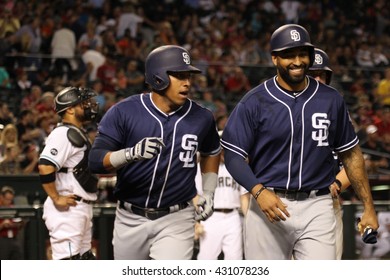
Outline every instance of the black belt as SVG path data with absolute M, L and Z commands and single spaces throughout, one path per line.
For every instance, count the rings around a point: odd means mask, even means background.
M 215 212 L 230 213 L 234 211 L 234 209 L 229 209 L 223 208 L 221 209 L 214 209 Z
M 56 172 L 67 173 L 69 173 L 67 172 L 73 168 L 67 167 L 63 167 Z
M 167 208 L 142 208 L 123 201 L 119 201 L 119 207 L 130 212 L 147 218 L 151 220 L 155 220 L 164 216 L 170 213 L 173 213 L 186 208 L 190 204 L 187 202 L 179 203 L 179 204 L 171 206 Z
M 329 188 L 322 188 L 324 189 L 309 191 L 290 190 L 282 189 L 273 189 L 274 192 L 280 197 L 285 198 L 292 201 L 300 201 L 305 200 L 309 197 L 312 192 L 314 192 L 316 196 L 321 196 L 329 194 L 330 192 Z
M 89 200 L 83 199 L 82 197 L 75 195 L 75 200 L 81 202 L 88 204 L 91 204 L 95 202 L 91 200 Z

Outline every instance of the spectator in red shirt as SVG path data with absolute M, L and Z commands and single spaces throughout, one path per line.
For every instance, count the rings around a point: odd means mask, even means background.
M 35 107 L 38 103 L 40 100 L 42 93 L 42 89 L 39 85 L 36 85 L 32 86 L 29 93 L 22 98 L 21 105 L 21 110 L 30 109 L 35 108 Z
M 384 137 L 382 136 L 390 132 L 390 108 L 389 106 L 385 106 L 382 110 L 382 115 L 380 119 L 375 125 L 378 127 L 378 133 L 380 137 Z
M 225 88 L 227 96 L 228 94 L 228 99 L 232 101 L 237 102 L 244 94 L 245 93 L 251 89 L 251 86 L 249 80 L 243 71 L 241 67 L 237 66 L 233 70 L 231 74 L 227 79 L 225 83 Z
M 0 260 L 19 260 L 23 259 L 22 249 L 19 242 L 16 238 L 20 230 L 23 226 L 23 221 L 19 218 L 8 218 L 4 219 L 0 219 Z M 14 188 L 7 186 L 3 186 L 0 193 L 0 208 L 8 208 L 13 206 L 13 202 L 15 194 Z
M 116 79 L 117 66 L 116 55 L 112 53 L 107 53 L 105 63 L 98 68 L 97 73 L 97 78 L 102 82 L 103 86 L 103 92 L 108 93 L 112 95 L 115 93 Z
M 56 118 L 56 114 L 54 108 L 54 101 L 55 95 L 53 92 L 47 91 L 49 92 L 45 92 L 41 97 L 35 108 L 40 116 L 46 116 L 50 118 L 55 119 Z

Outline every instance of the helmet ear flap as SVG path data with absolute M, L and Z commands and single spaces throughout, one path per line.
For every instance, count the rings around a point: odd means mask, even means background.
M 157 75 L 153 75 L 153 79 L 155 84 L 158 86 L 160 86 L 163 82 L 162 78 Z
M 169 85 L 169 78 L 167 74 L 166 77 L 167 75 L 166 79 L 158 75 L 154 74 L 153 77 L 153 89 L 160 91 L 166 89 Z

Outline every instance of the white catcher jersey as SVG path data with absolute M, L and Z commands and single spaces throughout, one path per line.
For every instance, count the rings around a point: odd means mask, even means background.
M 225 164 L 221 163 L 219 166 L 217 187 L 216 188 L 214 198 L 214 209 L 227 209 L 240 208 L 241 205 L 240 200 L 240 196 L 246 192 L 246 190 L 234 180 L 226 168 Z M 203 193 L 202 186 L 202 179 L 199 164 L 198 166 L 198 171 L 196 177 L 196 184 L 197 190 L 200 195 Z
M 84 152 L 87 148 L 85 144 L 82 148 L 74 147 L 67 138 L 67 132 L 69 128 L 65 126 L 61 126 L 54 129 L 48 137 L 46 141 L 45 146 L 40 156 L 41 159 L 45 159 L 53 163 L 57 167 L 57 171 L 64 167 L 68 168 L 68 173 L 60 172 L 56 172 L 56 188 L 60 195 L 75 194 L 87 200 L 97 200 L 97 193 L 87 193 L 80 185 L 72 173 L 72 168 L 76 166 L 82 159 L 84 155 Z

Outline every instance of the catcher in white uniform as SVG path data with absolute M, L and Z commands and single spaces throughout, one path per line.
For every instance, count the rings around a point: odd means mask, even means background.
M 218 181 L 214 199 L 214 212 L 210 218 L 205 221 L 201 221 L 196 227 L 196 232 L 199 233 L 199 251 L 197 259 L 202 260 L 216 260 L 222 251 L 226 260 L 239 260 L 243 258 L 243 245 L 242 218 L 239 212 L 241 205 L 241 196 L 246 190 L 235 181 L 225 167 L 222 150 L 218 174 Z M 201 175 L 198 167 L 198 173 L 196 177 L 196 184 L 199 196 L 202 192 Z M 220 131 L 220 135 L 223 133 Z
M 93 91 L 85 88 L 67 87 L 57 94 L 55 101 L 55 108 L 62 121 L 51 133 L 47 139 L 39 161 L 39 172 L 42 185 L 48 196 L 44 204 L 43 218 L 49 231 L 53 259 L 96 259 L 91 250 L 93 209 L 91 203 L 97 199 L 97 177 L 90 172 L 88 166 L 88 155 L 91 144 L 82 127 L 85 122 L 93 120 L 96 115 L 96 104 L 92 98 L 96 95 Z

